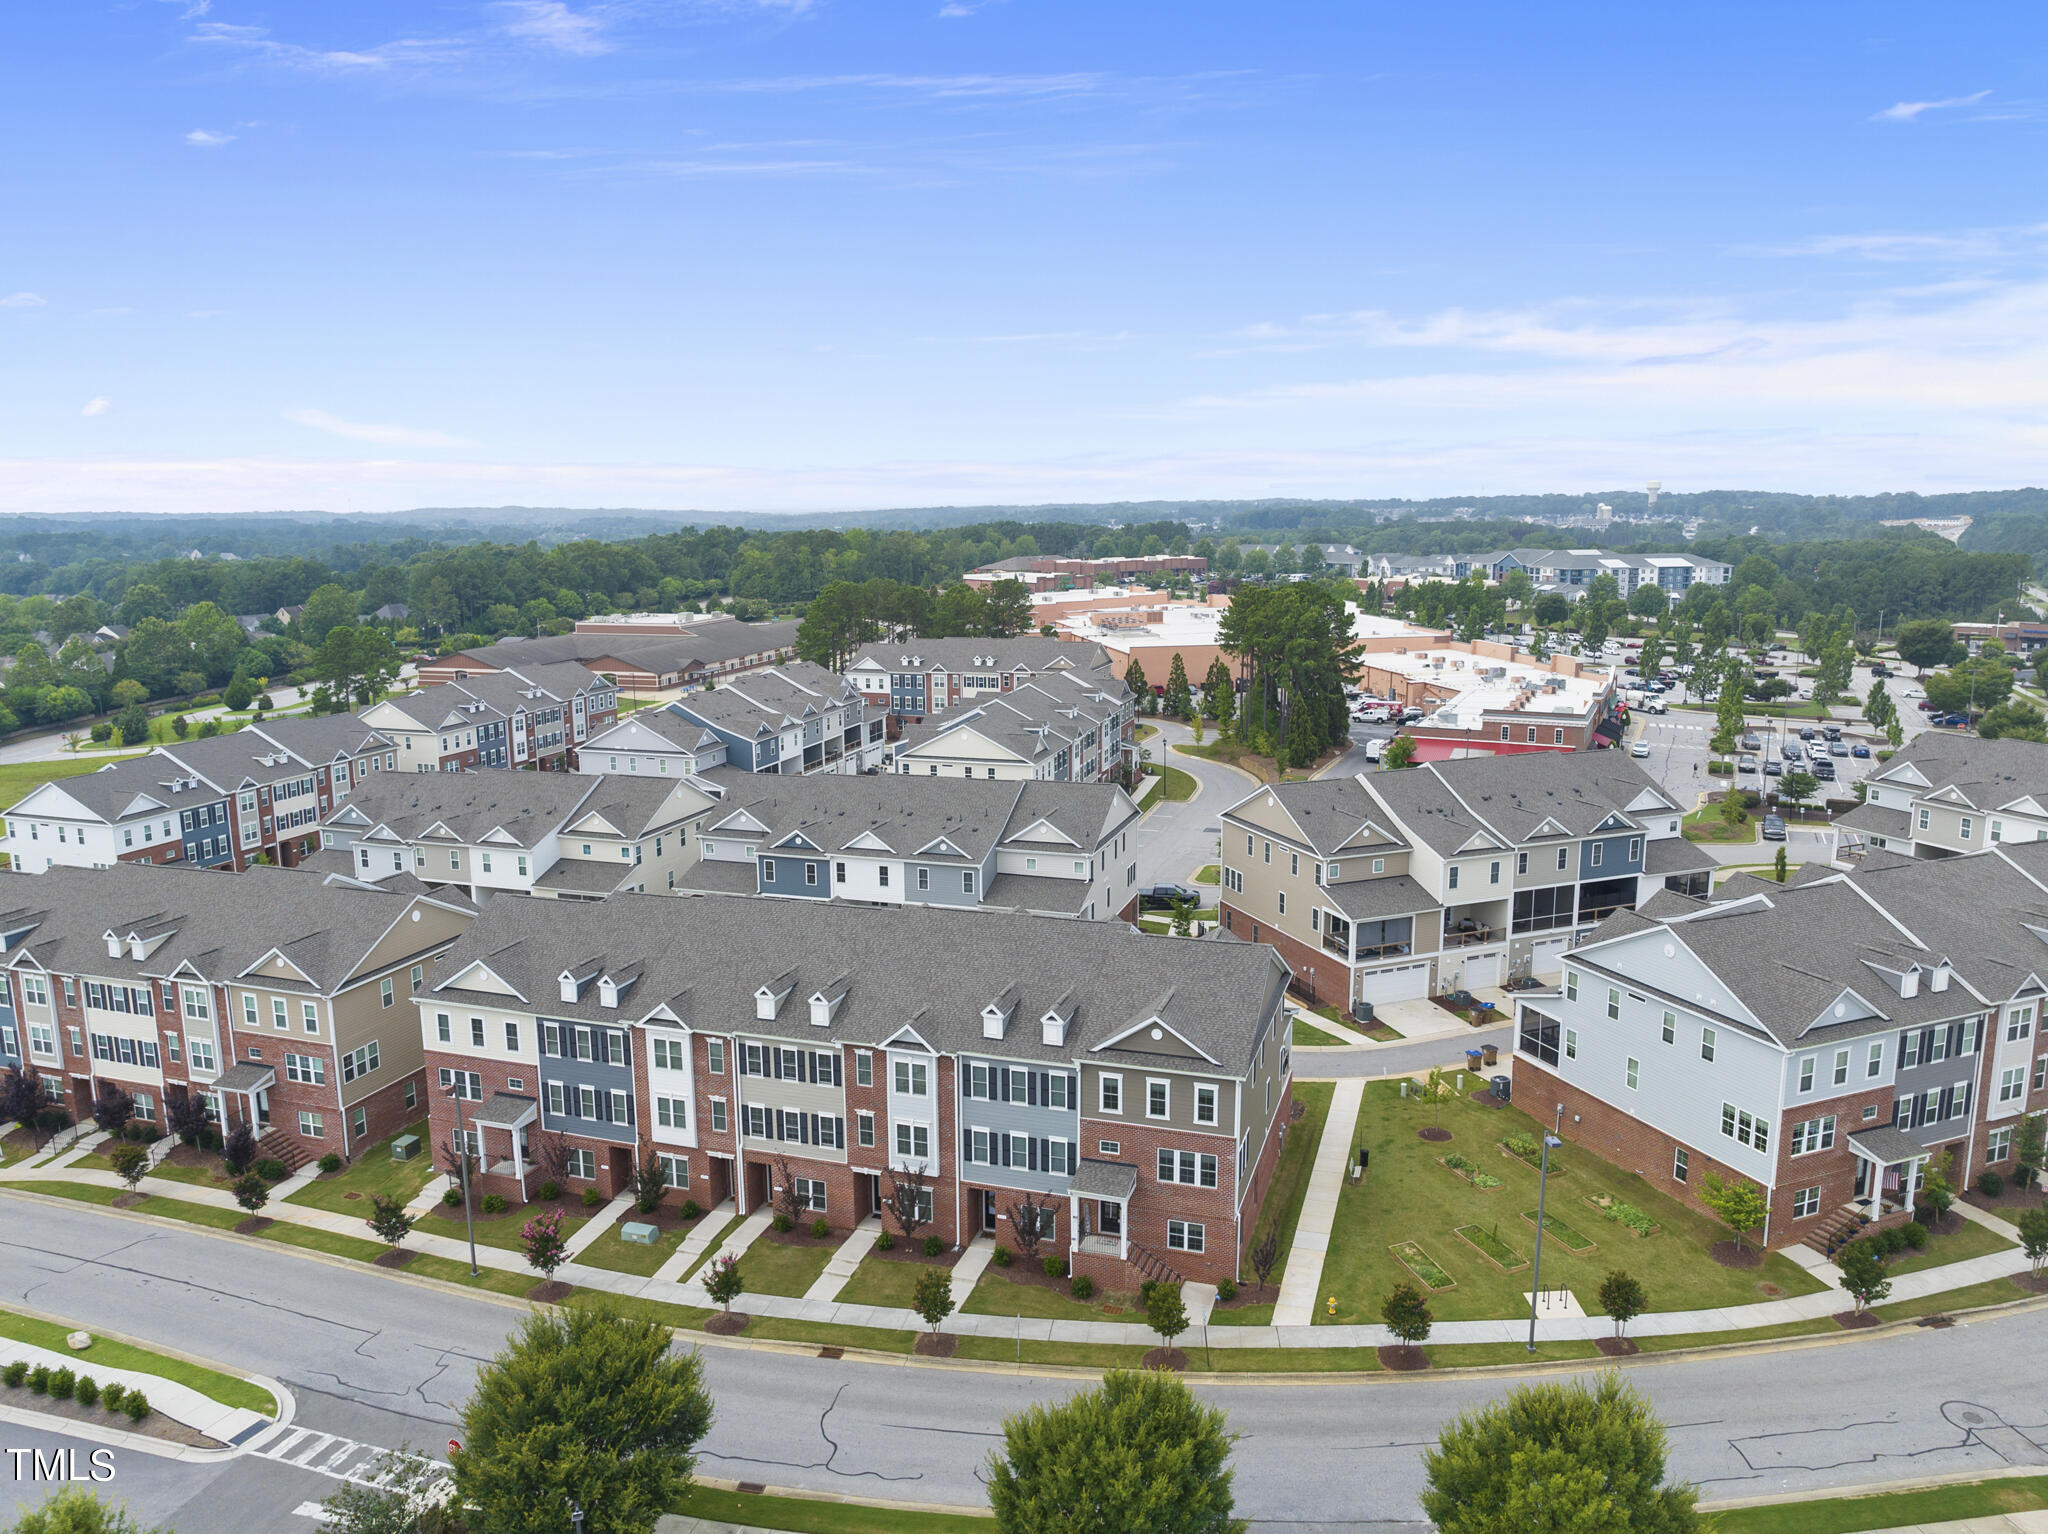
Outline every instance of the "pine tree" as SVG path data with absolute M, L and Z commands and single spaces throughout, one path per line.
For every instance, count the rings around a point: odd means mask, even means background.
M 1185 719 L 1193 712 L 1191 690 L 1182 655 L 1177 649 L 1172 656 L 1166 685 L 1165 710 L 1174 717 Z

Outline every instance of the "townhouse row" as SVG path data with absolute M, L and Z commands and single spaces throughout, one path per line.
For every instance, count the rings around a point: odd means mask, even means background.
M 629 715 L 611 728 L 594 735 L 579 759 L 581 771 L 684 777 L 722 767 L 762 775 L 849 774 L 880 770 L 888 753 L 883 719 L 847 681 L 826 669 L 803 661 L 763 669 L 719 686 L 694 691 L 662 708 Z
M 81 1122 L 115 1089 L 132 1096 L 137 1120 L 163 1130 L 177 1100 L 198 1095 L 225 1127 L 248 1122 L 269 1154 L 296 1166 L 332 1151 L 347 1157 L 424 1116 L 426 1084 L 412 997 L 438 978 L 436 965 L 475 915 L 474 908 L 446 892 L 370 889 L 299 870 L 259 868 L 238 879 L 218 879 L 191 867 L 120 865 L 103 869 L 56 868 L 39 876 L 0 872 L 0 1066 L 35 1073 L 47 1099 Z
M 1774 1247 L 1804 1241 L 1823 1247 L 1864 1220 L 1904 1222 L 1930 1165 L 1945 1161 L 1958 1190 L 1987 1170 L 2011 1173 L 2015 1140 L 2024 1118 L 2048 1110 L 2048 1043 L 2041 1034 L 2048 968 L 2048 844 L 2030 839 L 1955 858 L 1916 861 L 1875 849 L 1850 873 L 1810 864 L 1787 884 L 1741 875 L 1705 899 L 1660 891 L 1633 912 L 1616 912 L 1565 958 L 1557 990 L 1518 996 L 1515 1102 L 1664 1190 L 1695 1202 L 1707 1172 L 1749 1179 L 1770 1195 L 1765 1237 Z
M 572 663 L 510 667 L 436 684 L 364 707 L 357 717 L 395 743 L 399 771 L 413 773 L 487 768 L 574 771 L 578 751 L 590 738 L 614 725 L 618 716 L 617 688 L 610 680 Z
M 1556 979 L 1569 948 L 1607 916 L 1667 889 L 1704 895 L 1714 863 L 1708 851 L 1683 839 L 1679 801 L 1619 751 L 1462 758 L 1397 771 L 1272 785 L 1248 794 L 1221 816 L 1220 920 L 1237 937 L 1273 944 L 1286 958 L 1303 993 L 1347 1007 L 1388 1004 L 1524 980 Z
M 1145 937 L 1124 927 L 1018 915 L 991 920 L 965 912 L 621 896 L 600 907 L 493 901 L 453 946 L 434 981 L 416 995 L 437 1145 L 468 1147 L 485 1190 L 528 1201 L 546 1179 L 616 1195 L 650 1159 L 701 1205 L 761 1209 L 785 1190 L 840 1230 L 908 1204 L 950 1245 L 988 1232 L 1013 1245 L 1020 1219 L 1096 1280 L 1126 1285 L 1147 1274 L 1207 1280 L 1238 1276 L 1291 1112 L 1291 1053 L 1283 1008 L 1287 969 L 1266 947 Z

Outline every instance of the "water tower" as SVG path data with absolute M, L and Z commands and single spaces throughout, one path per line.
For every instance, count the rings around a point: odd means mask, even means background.
M 1661 481 L 1649 481 L 1647 485 L 1647 510 L 1653 514 L 1661 488 Z

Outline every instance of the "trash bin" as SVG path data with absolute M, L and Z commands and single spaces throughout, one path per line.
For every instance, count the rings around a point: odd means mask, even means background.
M 1476 1074 L 1480 1069 L 1482 1058 L 1482 1050 L 1476 1047 L 1466 1050 L 1465 1054 L 1468 1061 L 1468 1068 Z
M 1506 1075 L 1496 1075 L 1491 1078 L 1491 1087 L 1493 1095 L 1498 1099 L 1504 1102 L 1511 1100 L 1511 1078 Z
M 1492 1067 L 1498 1063 L 1499 1045 L 1490 1043 L 1483 1046 L 1483 1064 L 1488 1067 Z

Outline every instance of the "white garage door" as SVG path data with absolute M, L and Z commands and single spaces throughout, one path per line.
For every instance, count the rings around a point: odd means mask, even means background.
M 1463 976 L 1460 985 L 1467 990 L 1500 985 L 1503 978 L 1504 955 L 1497 950 L 1468 957 L 1462 961 Z
M 1561 972 L 1563 955 L 1570 949 L 1570 937 L 1539 939 L 1531 945 L 1531 976 L 1538 979 L 1556 979 Z
M 1359 999 L 1377 1004 L 1398 1001 L 1427 999 L 1429 965 L 1426 961 L 1418 964 L 1400 966 L 1368 973 L 1361 977 Z

